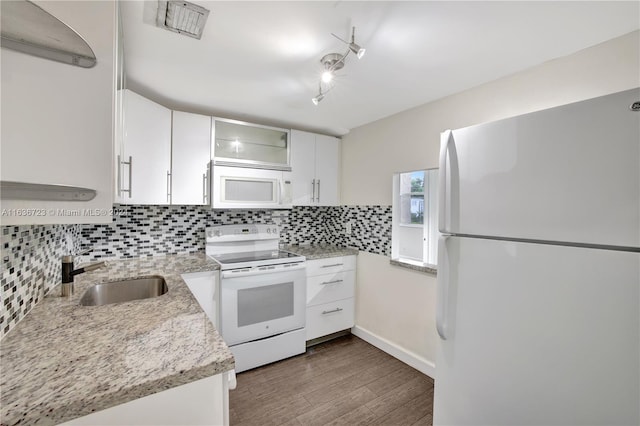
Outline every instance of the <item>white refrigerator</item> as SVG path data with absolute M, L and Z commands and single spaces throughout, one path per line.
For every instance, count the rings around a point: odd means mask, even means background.
M 640 100 L 640 88 L 537 112 L 442 133 L 440 160 L 438 277 L 437 282 L 437 328 L 440 338 L 437 352 L 434 404 L 434 425 L 639 425 L 640 419 L 640 112 L 630 107 Z

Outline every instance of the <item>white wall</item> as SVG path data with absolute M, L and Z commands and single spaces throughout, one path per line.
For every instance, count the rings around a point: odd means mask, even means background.
M 437 167 L 440 135 L 441 131 L 499 119 L 612 93 L 640 86 L 640 32 L 636 31 L 626 35 L 504 78 L 403 112 L 354 129 L 342 139 L 342 203 L 348 205 L 390 205 L 392 198 L 392 175 L 396 172 Z M 357 325 L 416 354 L 429 362 L 433 362 L 437 337 L 434 325 L 435 276 L 409 271 L 389 265 L 389 259 L 384 256 L 361 253 L 358 259 L 356 318 Z
M 5 49 L 1 49 L 1 174 L 2 180 L 49 184 L 58 184 L 85 187 L 97 190 L 97 197 L 91 202 L 2 201 L 2 209 L 35 208 L 45 212 L 44 216 L 21 216 L 3 215 L 0 220 L 3 225 L 33 223 L 78 223 L 111 222 L 111 216 L 71 216 L 59 215 L 57 209 L 68 209 L 74 212 L 83 209 L 111 209 L 113 198 L 112 182 L 113 168 L 112 161 L 114 121 L 114 62 L 116 7 L 115 1 L 67 2 L 35 1 L 42 7 L 80 33 L 93 50 L 98 62 L 93 68 L 85 69 Z

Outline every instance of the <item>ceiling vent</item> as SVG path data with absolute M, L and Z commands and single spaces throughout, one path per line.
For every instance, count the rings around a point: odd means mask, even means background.
M 183 1 L 168 0 L 168 1 L 159 0 L 158 4 L 157 25 L 162 28 L 198 39 L 201 39 L 203 30 L 209 13 L 209 10 L 195 4 Z

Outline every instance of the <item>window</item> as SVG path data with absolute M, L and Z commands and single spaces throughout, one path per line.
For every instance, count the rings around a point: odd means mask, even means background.
M 436 265 L 437 245 L 437 185 L 438 173 L 436 169 L 405 172 L 395 174 L 393 178 L 393 207 L 392 244 L 392 260 L 420 265 Z
M 416 225 L 420 226 L 424 224 L 424 193 L 425 171 L 415 171 L 417 172 L 401 173 L 400 176 L 399 190 L 400 198 L 400 223 L 403 225 Z

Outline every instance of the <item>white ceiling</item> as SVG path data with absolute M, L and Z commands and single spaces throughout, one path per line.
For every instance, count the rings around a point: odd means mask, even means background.
M 461 1 L 364 2 L 346 1 L 250 2 L 193 1 L 211 11 L 201 41 L 179 35 L 154 26 L 157 1 L 122 1 L 122 9 L 127 86 L 171 108 L 252 121 L 257 123 L 299 128 L 341 135 L 358 126 L 513 73 L 622 35 L 640 28 L 640 2 L 636 1 L 560 1 L 507 2 Z M 346 46 L 332 36 L 332 32 L 345 39 L 349 39 L 352 26 L 356 26 L 356 41 L 368 50 L 361 60 L 350 54 L 333 88 L 318 106 L 312 105 L 311 98 L 316 95 L 322 66 L 319 60 L 323 55 L 333 52 L 344 53 Z

